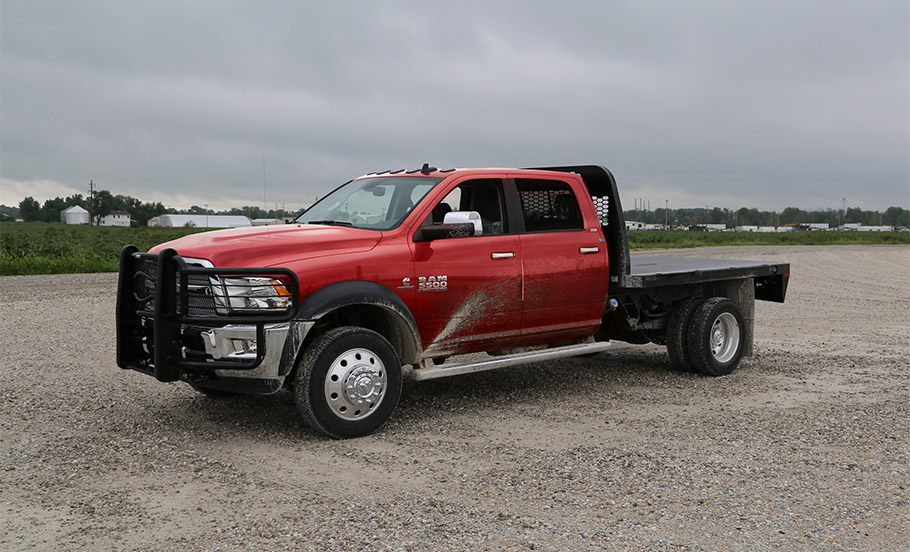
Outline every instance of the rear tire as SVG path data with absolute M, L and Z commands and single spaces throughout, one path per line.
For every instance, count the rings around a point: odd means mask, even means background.
M 674 310 L 668 322 L 666 341 L 667 349 L 672 365 L 679 370 L 690 372 L 696 371 L 689 356 L 688 343 L 689 326 L 693 313 L 705 299 L 697 297 L 685 300 Z
M 722 376 L 731 373 L 738 365 L 743 355 L 745 339 L 744 320 L 740 308 L 729 299 L 716 297 L 706 300 L 693 313 L 690 321 L 688 333 L 688 352 L 693 367 L 701 374 L 713 376 Z
M 295 402 L 305 421 L 316 430 L 334 438 L 348 438 L 366 435 L 376 430 L 390 417 L 398 402 L 402 386 L 401 365 L 396 351 L 384 337 L 368 329 L 350 326 L 333 329 L 318 337 L 305 351 L 297 368 L 294 385 Z

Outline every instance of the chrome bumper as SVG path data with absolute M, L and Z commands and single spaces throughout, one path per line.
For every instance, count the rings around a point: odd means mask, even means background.
M 257 329 L 255 325 L 230 325 L 201 332 L 206 353 L 214 360 L 248 362 L 256 360 L 259 346 L 264 346 L 265 351 L 263 360 L 259 366 L 251 370 L 218 369 L 214 373 L 220 378 L 261 379 L 275 379 L 283 381 L 293 368 L 301 345 L 306 335 L 315 323 L 311 321 L 288 322 L 266 325 L 264 329 L 265 342 L 261 345 L 257 343 Z

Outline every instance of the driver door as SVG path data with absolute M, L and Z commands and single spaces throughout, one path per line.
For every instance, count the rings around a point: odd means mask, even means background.
M 481 215 L 483 230 L 481 235 L 412 242 L 417 289 L 416 314 L 426 356 L 440 357 L 469 352 L 507 348 L 518 344 L 521 336 L 522 282 L 521 254 L 519 237 L 508 232 L 502 180 L 485 178 L 456 183 L 443 200 L 436 204 L 422 225 L 441 223 L 445 213 L 453 211 L 474 211 Z

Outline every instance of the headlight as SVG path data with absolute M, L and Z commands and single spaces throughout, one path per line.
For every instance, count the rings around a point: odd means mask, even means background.
M 292 307 L 292 297 L 290 292 L 281 280 L 264 277 L 222 277 L 213 282 L 212 289 L 216 304 L 216 309 L 220 312 L 255 311 L 260 312 L 264 310 L 273 311 L 286 311 Z

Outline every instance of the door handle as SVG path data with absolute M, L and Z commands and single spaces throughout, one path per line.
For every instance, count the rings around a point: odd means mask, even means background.
M 491 254 L 491 258 L 495 260 L 498 259 L 512 258 L 516 256 L 517 255 L 513 252 L 495 252 Z
M 599 247 L 581 247 L 578 251 L 582 254 L 589 254 L 598 253 L 599 251 Z

